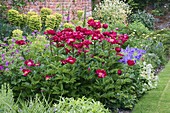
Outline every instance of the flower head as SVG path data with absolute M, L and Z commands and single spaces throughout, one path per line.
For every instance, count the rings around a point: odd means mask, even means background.
M 18 45 L 23 45 L 28 44 L 23 40 L 17 40 L 14 42 Z
M 119 69 L 117 72 L 118 75 L 121 75 L 122 73 L 123 72 Z
M 130 67 L 131 66 L 135 65 L 135 61 L 133 60 L 128 60 L 127 63 Z
M 99 78 L 103 78 L 107 76 L 107 74 L 105 70 L 103 69 L 97 69 L 96 71 L 96 75 L 97 74 Z
M 23 76 L 26 76 L 32 71 L 28 69 L 23 69 L 22 72 L 23 72 Z
M 67 64 L 68 63 L 73 64 L 76 62 L 76 58 L 74 58 L 70 56 L 66 59 Z
M 2 65 L 0 65 L 0 70 L 3 70 L 4 68 L 4 66 Z
M 56 31 L 51 29 L 52 30 L 48 30 L 44 32 L 44 34 L 49 35 L 55 35 L 56 33 Z
M 103 27 L 105 29 L 109 28 L 108 27 L 108 24 L 103 24 L 102 28 Z
M 30 59 L 28 60 L 27 60 L 23 63 L 26 65 L 30 67 L 30 66 L 34 66 L 34 61 Z
M 48 79 L 52 78 L 52 76 L 46 75 L 45 78 L 46 80 L 50 80 Z
M 116 47 L 115 50 L 116 52 L 120 52 L 121 50 L 121 48 L 120 47 Z

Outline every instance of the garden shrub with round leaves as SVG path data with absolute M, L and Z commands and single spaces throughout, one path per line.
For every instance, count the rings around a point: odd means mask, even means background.
M 60 24 L 61 24 L 63 16 L 61 14 L 57 13 L 55 13 L 56 19 L 56 24 L 55 22 L 56 26 L 57 30 L 58 29 Z
M 12 31 L 12 37 L 16 37 L 21 38 L 23 34 L 23 31 L 19 29 L 16 29 Z
M 80 21 L 83 15 L 84 11 L 82 10 L 77 10 L 77 16 L 79 20 Z
M 64 23 L 63 27 L 65 28 L 69 28 L 73 29 L 74 27 L 74 25 L 70 23 Z
M 23 19 L 21 14 L 19 14 L 19 12 L 17 10 L 11 9 L 8 11 L 8 19 L 11 24 L 18 26 L 20 26 Z
M 40 13 L 41 18 L 42 20 L 42 24 L 44 24 L 46 20 L 47 16 L 47 15 L 51 15 L 52 11 L 50 8 L 41 8 Z
M 37 13 L 33 11 L 29 11 L 27 14 L 28 18 L 34 15 L 39 15 Z
M 46 28 L 49 28 L 54 29 L 56 25 L 55 23 L 56 21 L 56 17 L 53 15 L 47 15 L 45 23 Z
M 38 15 L 33 15 L 29 17 L 28 20 L 28 26 L 32 31 L 36 30 L 40 31 L 42 28 L 41 17 Z
M 58 104 L 54 104 L 54 108 L 56 109 L 56 113 L 65 113 L 69 112 L 82 113 L 91 113 L 89 112 L 96 113 L 111 113 L 111 111 L 110 111 L 104 107 L 104 106 L 101 102 L 93 100 L 94 99 L 89 99 L 84 97 L 76 99 L 72 98 L 66 98 L 62 97 L 59 101 Z

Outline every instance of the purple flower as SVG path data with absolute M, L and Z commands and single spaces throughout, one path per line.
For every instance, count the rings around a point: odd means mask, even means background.
M 6 36 L 3 40 L 3 41 L 7 41 L 7 37 Z
M 20 57 L 20 60 L 24 60 L 24 57 Z
M 51 44 L 45 44 L 45 48 L 48 48 L 50 45 Z
M 4 68 L 4 66 L 2 65 L 0 65 L 0 70 L 3 70 Z
M 14 45 L 15 44 L 12 44 L 9 49 L 13 49 Z
M 135 48 L 131 48 L 128 46 L 127 45 L 126 49 L 122 49 L 121 52 L 121 53 L 125 55 L 122 57 L 123 58 L 118 61 L 125 64 L 126 64 L 128 60 L 134 60 L 136 63 L 136 60 L 141 60 L 139 59 L 143 56 L 142 55 L 146 53 L 146 51 L 141 49 Z
M 11 52 L 11 56 L 13 56 L 15 53 L 16 52 Z
M 8 61 L 6 61 L 5 66 L 9 66 L 10 62 Z
M 13 38 L 12 37 L 12 41 L 14 44 L 16 40 Z
M 23 40 L 26 41 L 27 39 L 27 37 L 25 36 L 23 36 Z
M 9 68 L 6 68 L 5 71 L 9 71 Z
M 20 53 L 19 52 L 18 48 L 17 50 L 16 48 L 16 54 Z
M 35 36 L 35 32 L 30 33 L 34 36 Z
M 1 57 L 2 57 L 2 61 L 6 60 L 5 59 L 5 54 L 2 54 Z

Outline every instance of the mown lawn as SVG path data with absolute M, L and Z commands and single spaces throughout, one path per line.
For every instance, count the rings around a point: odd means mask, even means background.
M 153 90 L 150 91 L 140 99 L 138 104 L 135 107 L 132 113 L 170 113 L 170 61 L 166 66 L 164 70 L 162 70 L 159 74 L 159 83 L 157 88 Z

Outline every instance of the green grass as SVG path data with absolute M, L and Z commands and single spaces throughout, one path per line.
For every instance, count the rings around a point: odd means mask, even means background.
M 170 113 L 170 61 L 166 66 L 164 70 L 159 73 L 159 84 L 157 88 L 150 91 L 141 98 L 138 103 L 133 110 L 132 113 Z

